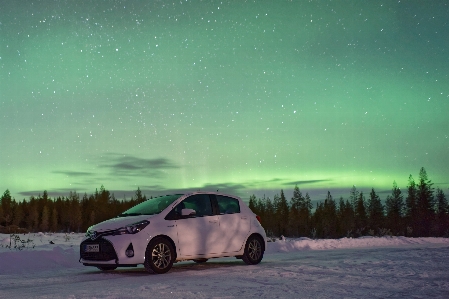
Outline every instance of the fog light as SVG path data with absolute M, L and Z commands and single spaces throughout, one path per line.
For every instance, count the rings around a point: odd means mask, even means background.
M 130 258 L 134 256 L 134 252 L 132 243 L 130 243 L 125 252 L 125 255 Z

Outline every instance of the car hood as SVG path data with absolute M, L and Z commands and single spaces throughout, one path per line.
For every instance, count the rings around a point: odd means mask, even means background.
M 110 219 L 89 227 L 88 231 L 93 231 L 100 232 L 113 230 L 121 228 L 144 220 L 148 220 L 156 215 L 140 215 L 138 216 L 119 217 Z

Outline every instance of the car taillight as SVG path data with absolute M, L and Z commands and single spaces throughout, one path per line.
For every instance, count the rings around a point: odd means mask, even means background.
M 261 219 L 260 216 L 256 215 L 256 219 L 260 222 L 258 223 L 261 223 Z

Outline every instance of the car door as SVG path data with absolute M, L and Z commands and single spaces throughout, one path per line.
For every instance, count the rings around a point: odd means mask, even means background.
M 217 253 L 217 247 L 216 242 L 220 238 L 218 230 L 219 226 L 218 220 L 218 216 L 214 215 L 209 194 L 196 194 L 186 198 L 173 209 L 181 216 L 182 209 L 192 209 L 196 211 L 195 215 L 184 217 L 180 216 L 175 222 L 177 233 L 178 245 L 177 243 L 178 251 L 180 256 L 194 256 Z
M 220 243 L 220 252 L 225 253 L 230 253 L 239 251 L 245 243 L 250 230 L 250 220 L 248 215 L 241 213 L 239 201 L 238 199 L 221 195 L 216 195 L 216 200 L 217 200 L 219 216 L 218 215 L 219 223 L 219 230 L 222 240 Z

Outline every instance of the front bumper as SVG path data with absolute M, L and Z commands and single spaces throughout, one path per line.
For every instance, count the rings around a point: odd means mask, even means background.
M 85 238 L 80 245 L 80 259 L 79 261 L 85 265 L 115 265 L 119 266 L 143 264 L 145 260 L 146 245 L 149 243 L 147 235 L 141 235 L 139 239 L 137 234 L 135 235 L 127 235 L 105 236 L 95 239 Z M 86 245 L 99 245 L 99 252 L 86 252 Z M 130 257 L 126 255 L 126 251 L 129 247 L 132 243 L 134 254 Z

